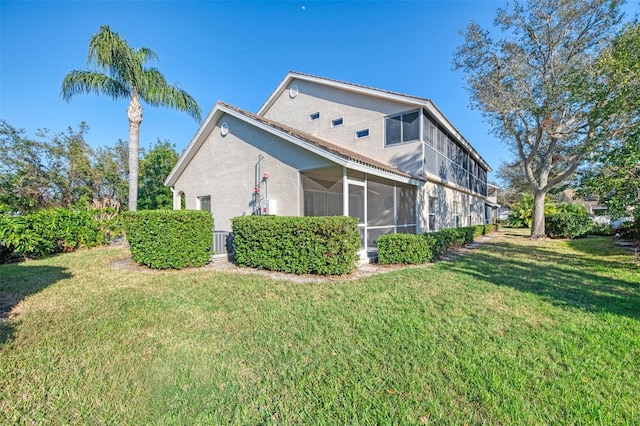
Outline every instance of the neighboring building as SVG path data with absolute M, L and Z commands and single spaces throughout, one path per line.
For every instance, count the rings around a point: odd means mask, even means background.
M 578 197 L 575 190 L 571 189 L 564 189 L 560 195 L 560 202 L 564 202 L 572 204 L 580 204 L 586 207 L 589 215 L 594 223 L 601 225 L 610 225 L 615 228 L 621 225 L 625 222 L 632 221 L 634 217 L 630 216 L 622 217 L 615 220 L 612 220 L 607 207 L 600 203 L 599 199 L 590 196 L 582 197 Z
M 296 216 L 348 215 L 358 217 L 363 249 L 374 247 L 378 236 L 389 233 L 421 233 L 447 228 L 487 223 L 497 205 L 493 198 L 488 198 L 487 173 L 492 169 L 430 100 L 290 71 L 255 115 L 218 101 L 165 181 L 174 191 L 174 208 L 179 209 L 184 201 L 187 209 L 206 209 L 213 213 L 216 231 L 230 231 L 232 217 L 253 214 L 272 214 Z

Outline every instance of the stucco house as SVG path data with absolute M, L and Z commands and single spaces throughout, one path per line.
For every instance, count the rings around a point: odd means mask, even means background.
M 236 216 L 256 214 L 303 216 L 348 215 L 358 218 L 363 251 L 374 246 L 378 236 L 389 233 L 422 233 L 446 228 L 486 223 L 496 202 L 488 197 L 487 173 L 492 169 L 431 100 L 296 72 L 289 72 L 255 114 L 219 101 L 206 118 L 165 182 L 174 192 L 174 208 L 204 209 L 213 213 L 217 235 L 231 231 L 231 219 Z

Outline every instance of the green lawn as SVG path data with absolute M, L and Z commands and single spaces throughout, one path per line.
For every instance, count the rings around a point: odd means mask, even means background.
M 6 301 L 21 299 L 16 316 L 0 324 L 0 423 L 69 424 L 499 424 L 640 424 L 640 266 L 637 256 L 615 248 L 610 238 L 596 237 L 573 241 L 530 241 L 519 231 L 507 229 L 467 256 L 429 266 L 405 269 L 358 280 L 303 284 L 208 270 L 145 272 L 112 268 L 111 263 L 129 254 L 121 249 L 96 249 L 0 267 L 0 298 Z

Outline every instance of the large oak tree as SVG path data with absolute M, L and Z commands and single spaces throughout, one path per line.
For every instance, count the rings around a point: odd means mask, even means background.
M 583 161 L 599 146 L 624 131 L 626 118 L 612 109 L 612 101 L 619 89 L 606 72 L 602 72 L 601 64 L 622 19 L 619 0 L 541 0 L 524 3 L 516 1 L 510 9 L 499 9 L 494 24 L 501 37 L 496 38 L 487 30 L 472 22 L 463 32 L 464 43 L 457 49 L 454 60 L 454 68 L 463 70 L 473 107 L 481 111 L 489 122 L 493 131 L 516 155 L 531 189 L 534 200 L 531 238 L 545 237 L 544 199 L 550 190 L 569 178 Z
M 121 99 L 129 100 L 127 111 L 129 122 L 129 187 L 128 206 L 131 211 L 137 210 L 139 142 L 139 127 L 143 120 L 142 100 L 151 106 L 163 106 L 186 112 L 197 121 L 201 121 L 201 111 L 194 98 L 177 85 L 167 84 L 164 75 L 154 68 L 147 68 L 145 63 L 158 57 L 152 50 L 145 48 L 136 49 L 129 46 L 125 40 L 107 26 L 102 26 L 97 33 L 92 36 L 89 43 L 88 65 L 93 65 L 95 69 L 75 70 L 68 73 L 62 81 L 62 97 L 67 100 L 80 93 L 93 93 L 105 95 L 116 100 Z

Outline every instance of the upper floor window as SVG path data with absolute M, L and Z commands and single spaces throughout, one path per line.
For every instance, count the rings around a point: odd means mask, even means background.
M 370 135 L 369 128 L 365 128 L 367 129 L 364 129 L 356 131 L 355 135 L 356 139 L 359 139 L 367 137 Z
M 331 126 L 334 127 L 341 126 L 343 123 L 343 117 L 338 117 L 340 118 L 333 119 L 331 123 Z
M 314 121 L 319 119 L 320 117 L 320 112 L 315 112 L 309 115 L 309 121 Z
M 407 142 L 418 140 L 420 131 L 419 120 L 419 111 L 412 112 L 388 117 L 385 121 L 385 146 L 391 146 Z

